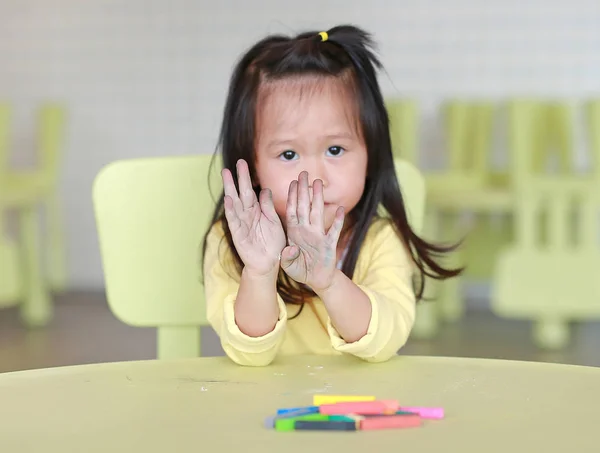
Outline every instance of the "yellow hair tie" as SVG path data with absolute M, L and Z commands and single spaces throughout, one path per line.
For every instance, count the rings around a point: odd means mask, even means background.
M 328 40 L 328 33 L 326 32 L 320 32 L 319 35 L 321 36 L 322 42 L 324 42 Z

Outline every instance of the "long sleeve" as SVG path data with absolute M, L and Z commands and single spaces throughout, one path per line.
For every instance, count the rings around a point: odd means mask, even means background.
M 222 227 L 218 224 L 213 226 L 208 236 L 206 252 L 204 259 L 204 282 L 207 318 L 219 337 L 222 347 L 229 358 L 238 364 L 248 366 L 264 366 L 271 363 L 283 341 L 287 322 L 287 310 L 281 297 L 277 294 L 277 300 L 279 308 L 279 319 L 273 331 L 261 337 L 250 337 L 241 332 L 235 321 L 234 306 L 239 286 L 239 277 L 235 278 L 235 270 L 231 254 L 228 250 Z
M 367 236 L 364 246 L 368 253 L 367 266 L 355 282 L 369 298 L 372 310 L 371 318 L 366 335 L 354 343 L 345 343 L 329 320 L 328 324 L 328 332 L 334 349 L 340 352 L 354 355 L 369 362 L 381 362 L 390 359 L 406 342 L 414 323 L 416 304 L 414 290 L 412 285 L 413 263 L 405 247 L 390 223 L 386 222 L 372 237 Z

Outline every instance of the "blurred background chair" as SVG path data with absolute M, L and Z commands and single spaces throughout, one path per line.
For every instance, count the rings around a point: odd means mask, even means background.
M 506 210 L 510 204 L 506 175 L 496 171 L 491 167 L 492 128 L 494 107 L 491 102 L 458 100 L 448 100 L 441 107 L 441 116 L 443 121 L 446 164 L 442 171 L 423 170 L 427 188 L 426 210 L 423 235 L 429 239 L 438 242 L 454 243 L 466 236 L 465 244 L 459 251 L 451 256 L 447 264 L 455 267 L 468 263 L 467 278 L 471 268 L 479 278 L 490 278 L 491 261 L 493 254 L 488 250 L 500 247 L 504 238 L 495 238 L 493 230 L 494 224 L 488 220 L 491 213 Z M 423 338 L 431 337 L 436 333 L 440 319 L 459 320 L 464 310 L 462 278 L 455 278 L 442 283 L 428 279 L 426 298 L 434 298 L 438 302 L 421 304 L 413 335 Z M 394 152 L 396 156 L 404 156 L 413 162 L 419 162 L 419 112 L 414 102 L 404 99 L 387 99 Z M 461 220 L 465 211 L 474 214 L 476 220 L 468 235 L 461 225 Z M 482 243 L 486 245 L 486 251 L 479 248 Z M 471 260 L 478 260 L 472 266 Z
M 501 317 L 533 320 L 533 339 L 539 347 L 551 349 L 563 348 L 569 341 L 569 321 L 587 321 L 600 318 L 600 239 L 599 235 L 600 191 L 600 109 L 596 100 L 587 106 L 591 169 L 585 174 L 574 174 L 570 113 L 566 106 L 553 104 L 545 111 L 534 103 L 516 103 L 511 110 L 511 156 L 514 191 L 514 220 L 515 242 L 500 253 L 492 284 L 492 310 Z M 537 123 L 547 121 L 548 137 L 555 133 L 559 159 L 557 171 L 552 175 L 547 172 L 549 152 L 539 146 L 541 137 L 537 134 Z
M 516 221 L 523 191 L 539 177 L 557 172 L 565 176 L 578 178 L 575 168 L 574 112 L 572 103 L 546 99 L 523 99 L 509 99 L 498 106 L 485 101 L 449 100 L 442 105 L 440 112 L 444 127 L 444 146 L 446 166 L 440 171 L 423 170 L 427 187 L 427 208 L 423 234 L 429 239 L 441 242 L 453 242 L 464 238 L 462 246 L 447 262 L 452 265 L 467 265 L 463 276 L 443 282 L 429 281 L 426 297 L 435 299 L 437 303 L 421 305 L 414 333 L 415 337 L 426 338 L 435 336 L 441 320 L 456 321 L 462 317 L 465 302 L 464 281 L 492 283 L 502 251 L 516 240 Z M 418 124 L 418 109 L 412 101 L 403 99 L 389 99 L 387 103 L 389 111 L 394 150 L 397 156 L 407 155 L 413 161 L 419 161 Z M 502 131 L 510 137 L 504 147 L 504 154 L 508 161 L 505 169 L 493 166 L 494 132 L 495 112 L 506 112 L 508 120 Z M 590 101 L 585 107 L 591 150 L 591 166 L 598 162 L 600 107 L 598 101 Z M 548 227 L 546 220 L 537 224 L 539 235 Z M 560 193 L 562 186 L 558 185 L 555 193 Z
M 221 195 L 222 185 L 218 163 L 211 168 L 211 155 L 151 158 L 117 161 L 105 167 L 98 175 L 94 183 L 93 196 L 108 304 L 115 316 L 123 322 L 132 326 L 157 328 L 157 358 L 193 357 L 201 354 L 200 326 L 206 326 L 205 299 L 201 276 L 202 257 L 200 253 L 203 238 L 210 225 L 216 199 Z M 410 220 L 418 231 L 423 220 L 425 186 L 419 171 L 410 163 L 398 160 L 394 164 L 404 193 Z
M 11 168 L 9 161 L 11 105 L 6 104 L 0 105 L 0 266 L 0 307 L 20 304 L 22 320 L 29 326 L 44 326 L 52 316 L 52 292 L 65 290 L 67 276 L 65 243 L 61 204 L 58 189 L 59 168 L 65 139 L 66 113 L 64 105 L 47 103 L 38 108 L 36 140 L 36 153 L 37 163 L 33 169 L 21 170 Z M 16 212 L 18 229 L 16 240 L 10 237 L 7 230 L 7 215 L 10 210 Z M 44 208 L 45 222 L 42 222 L 40 208 Z

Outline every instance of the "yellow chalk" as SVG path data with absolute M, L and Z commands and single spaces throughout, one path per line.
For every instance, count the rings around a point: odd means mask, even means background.
M 375 401 L 377 397 L 373 396 L 367 396 L 345 395 L 313 395 L 313 405 L 318 406 L 326 404 L 333 404 L 345 402 L 354 402 Z

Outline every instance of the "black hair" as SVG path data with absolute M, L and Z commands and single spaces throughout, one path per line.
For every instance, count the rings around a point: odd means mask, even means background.
M 456 245 L 445 246 L 427 242 L 413 231 L 408 222 L 405 206 L 395 170 L 389 127 L 389 119 L 375 71 L 383 67 L 374 52 L 375 46 L 369 33 L 353 25 L 340 25 L 328 30 L 326 39 L 317 31 L 304 32 L 294 37 L 271 35 L 254 44 L 241 58 L 235 67 L 230 82 L 219 139 L 223 168 L 230 169 L 237 187 L 236 162 L 240 159 L 247 160 L 252 180 L 256 181 L 255 160 L 256 116 L 258 92 L 261 85 L 270 81 L 311 76 L 338 78 L 350 84 L 356 98 L 359 123 L 368 154 L 367 172 L 364 191 L 360 201 L 346 216 L 345 222 L 352 232 L 347 253 L 342 266 L 342 272 L 352 278 L 362 244 L 380 206 L 385 209 L 420 272 L 420 280 L 415 290 L 417 299 L 422 299 L 426 277 L 441 280 L 459 275 L 463 269 L 446 269 L 436 259 L 455 249 Z M 308 288 L 296 284 L 282 270 L 278 276 L 277 290 L 286 303 L 303 305 L 305 298 L 315 295 Z M 231 238 L 223 210 L 223 193 L 220 194 L 212 220 L 211 225 L 221 222 L 226 233 L 225 237 L 239 273 L 243 265 Z M 203 251 L 206 251 L 208 233 L 204 238 Z M 258 196 L 261 189 L 258 185 L 254 188 Z

